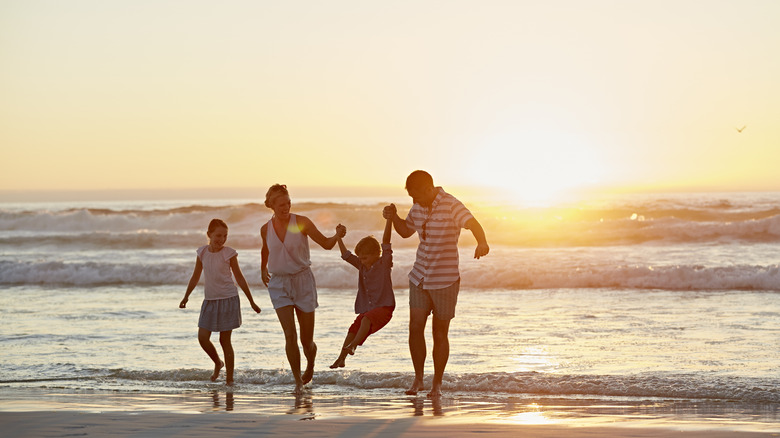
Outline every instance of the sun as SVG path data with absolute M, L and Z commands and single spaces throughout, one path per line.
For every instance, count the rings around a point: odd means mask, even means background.
M 546 130 L 520 134 L 496 136 L 479 150 L 479 154 L 474 157 L 470 165 L 474 173 L 471 175 L 472 183 L 490 188 L 519 204 L 551 204 L 567 196 L 598 184 L 602 173 L 602 165 L 592 145 L 584 138 L 562 131 Z

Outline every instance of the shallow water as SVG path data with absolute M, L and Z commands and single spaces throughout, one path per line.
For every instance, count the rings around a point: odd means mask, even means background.
M 473 244 L 466 232 L 461 241 L 462 288 L 456 317 L 451 326 L 451 354 L 443 389 L 456 400 L 503 412 L 527 415 L 531 411 L 505 408 L 516 401 L 523 406 L 552 398 L 567 406 L 585 397 L 589 406 L 621 406 L 630 410 L 653 406 L 715 406 L 713 416 L 751 418 L 728 408 L 737 405 L 767 421 L 776 421 L 780 400 L 779 345 L 780 329 L 780 195 L 761 194 L 730 198 L 694 196 L 665 199 L 640 197 L 578 209 L 577 216 L 567 216 L 573 209 L 518 209 L 507 220 L 487 209 L 474 211 L 487 227 L 492 253 L 482 260 L 472 260 Z M 199 400 L 215 393 L 227 397 L 223 382 L 208 382 L 210 363 L 195 339 L 201 287 L 194 292 L 187 310 L 177 308 L 193 266 L 195 248 L 204 243 L 203 228 L 211 217 L 225 217 L 231 227 L 227 245 L 238 248 L 240 263 L 263 313 L 255 316 L 242 296 L 244 325 L 233 332 L 237 386 L 232 392 L 236 407 L 270 395 L 288 404 L 292 380 L 283 350 L 283 334 L 260 280 L 257 230 L 269 213 L 253 203 L 161 203 L 150 206 L 139 203 L 107 203 L 100 205 L 8 205 L 0 207 L 0 320 L 0 393 L 23 399 L 22 390 L 81 394 L 85 391 L 156 394 L 166 401 L 186 393 Z M 313 267 L 320 291 L 315 336 L 319 352 L 311 397 L 329 413 L 333 404 L 378 406 L 380 411 L 410 384 L 413 374 L 406 343 L 408 314 L 406 276 L 414 257 L 414 238 L 403 241 L 394 235 L 394 281 L 398 304 L 394 319 L 347 360 L 347 369 L 330 370 L 353 316 L 355 272 L 335 251 L 312 250 Z M 355 238 L 381 229 L 374 202 L 298 204 L 324 230 L 338 222 L 345 222 Z M 399 412 L 407 412 L 414 399 L 401 396 Z M 531 216 L 558 217 L 547 221 L 530 221 Z M 433 367 L 427 358 L 428 381 Z

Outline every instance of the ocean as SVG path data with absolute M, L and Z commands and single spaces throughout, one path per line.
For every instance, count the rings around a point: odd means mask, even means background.
M 780 411 L 780 193 L 709 193 L 697 194 L 626 195 L 548 205 L 515 205 L 482 199 L 464 200 L 485 229 L 492 250 L 486 258 L 473 259 L 475 241 L 467 230 L 460 235 L 461 285 L 457 313 L 450 330 L 451 354 L 444 382 L 445 395 L 462 401 L 448 406 L 450 413 L 461 409 L 466 400 L 483 403 L 526 405 L 529 400 L 554 400 L 558 404 L 578 405 L 581 399 L 608 406 L 715 406 L 729 418 L 778 425 Z M 285 399 L 294 385 L 285 356 L 283 334 L 260 277 L 260 228 L 272 214 L 259 200 L 210 200 L 18 203 L 0 203 L 0 399 L 56 391 L 82 394 L 86 391 L 109 391 L 114 393 L 201 394 L 210 400 L 216 393 L 250 402 L 264 393 Z M 413 374 L 407 346 L 408 275 L 418 238 L 403 239 L 394 233 L 394 287 L 398 304 L 393 320 L 347 359 L 347 368 L 331 370 L 352 319 L 357 277 L 355 269 L 341 259 L 337 249 L 326 252 L 312 243 L 312 265 L 319 291 L 315 336 L 319 351 L 310 396 L 335 402 L 364 396 L 374 401 L 403 400 Z M 242 293 L 243 325 L 232 334 L 236 357 L 236 387 L 227 391 L 223 381 L 209 382 L 211 362 L 198 345 L 196 334 L 202 284 L 192 295 L 188 309 L 178 308 L 194 265 L 196 248 L 207 243 L 205 230 L 211 218 L 223 218 L 230 227 L 227 245 L 237 249 L 239 262 L 262 314 L 252 312 Z M 384 200 L 364 198 L 294 198 L 292 212 L 307 216 L 328 236 L 340 222 L 349 228 L 345 243 L 350 247 L 367 234 L 382 237 Z M 398 198 L 399 212 L 409 208 L 409 198 Z M 432 372 L 428 334 L 427 385 Z

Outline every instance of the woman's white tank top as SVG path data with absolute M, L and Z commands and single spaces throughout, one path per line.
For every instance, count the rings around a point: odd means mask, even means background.
M 271 220 L 267 223 L 266 237 L 266 241 L 269 252 L 268 269 L 270 273 L 280 275 L 286 275 L 298 273 L 311 265 L 309 248 L 308 237 L 302 233 L 297 223 L 297 216 L 294 214 L 291 215 L 284 238 L 284 242 L 278 237 Z

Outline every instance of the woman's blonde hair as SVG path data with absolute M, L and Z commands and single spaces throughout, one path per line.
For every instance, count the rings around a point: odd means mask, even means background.
M 268 190 L 266 194 L 265 202 L 264 203 L 266 207 L 271 208 L 273 204 L 274 199 L 279 196 L 286 195 L 290 196 L 286 185 L 280 184 L 273 184 Z

